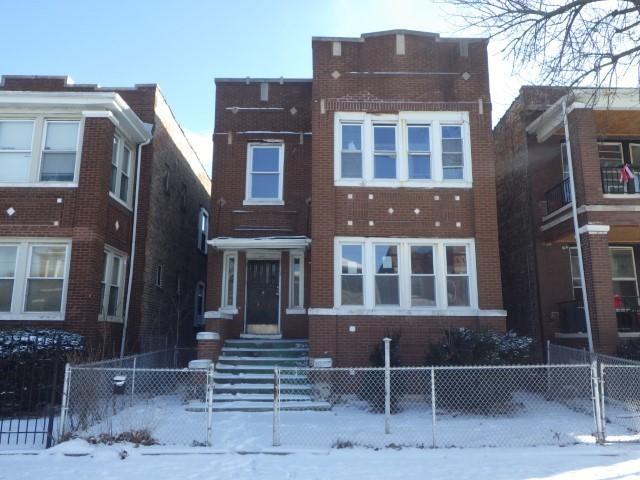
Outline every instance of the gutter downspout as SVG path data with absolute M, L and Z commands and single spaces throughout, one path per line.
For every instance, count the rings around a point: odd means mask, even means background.
M 121 359 L 124 355 L 126 342 L 126 336 L 127 332 L 132 290 L 134 266 L 135 263 L 137 238 L 140 183 L 142 156 L 142 148 L 150 144 L 152 140 L 151 133 L 149 137 L 145 142 L 138 144 L 136 175 L 136 186 L 135 203 L 132 234 L 131 253 L 130 258 L 128 280 L 126 302 L 126 308 L 123 321 L 123 327 L 121 339 L 120 354 Z
M 590 353 L 594 352 L 593 340 L 591 327 L 590 312 L 586 288 L 583 260 L 576 201 L 574 176 L 568 120 L 566 100 L 566 95 L 562 101 L 564 128 L 566 146 L 569 171 L 570 191 L 572 206 L 572 215 L 574 231 L 574 236 L 576 242 L 582 293 L 589 351 Z

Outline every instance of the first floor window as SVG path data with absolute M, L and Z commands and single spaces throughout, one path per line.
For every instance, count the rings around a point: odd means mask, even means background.
M 25 312 L 61 312 L 66 260 L 66 246 L 50 245 L 52 246 L 30 246 L 30 265 L 27 278 Z
M 363 263 L 363 245 L 359 244 L 343 244 L 341 248 L 340 268 L 341 274 L 341 305 L 364 305 L 364 286 Z
M 463 245 L 457 245 L 453 246 L 446 246 L 447 284 L 447 302 L 449 306 L 470 306 L 469 295 L 469 277 L 467 265 L 467 247 Z
M 475 279 L 474 239 L 381 238 L 337 237 L 336 242 L 335 306 L 359 306 L 371 309 L 388 310 L 393 307 L 405 309 L 461 308 L 477 307 L 477 295 Z
M 235 308 L 236 288 L 237 258 L 237 253 L 233 252 L 227 252 L 223 257 L 223 285 L 222 308 Z
M 7 312 L 11 311 L 12 300 L 13 296 L 16 270 L 16 265 L 18 246 L 14 245 L 0 245 L 0 312 Z
M 291 254 L 290 259 L 290 297 L 289 306 L 292 308 L 303 308 L 303 288 L 304 290 L 303 281 L 304 270 L 303 261 L 303 254 Z
M 637 305 L 638 290 L 637 279 L 635 264 L 634 252 L 632 247 L 610 247 L 609 252 L 611 264 L 612 280 L 613 284 L 614 294 L 620 296 L 624 305 Z
M 282 185 L 284 145 L 280 144 L 249 144 L 247 164 L 246 201 L 265 202 L 264 203 L 282 201 Z
M 124 314 L 124 285 L 125 277 L 126 257 L 109 249 L 104 251 L 104 257 L 103 276 L 101 284 L 102 288 L 102 302 L 100 310 L 102 318 L 104 318 L 105 311 L 107 320 L 121 321 Z
M 194 325 L 197 326 L 203 325 L 205 322 L 204 316 L 205 306 L 205 284 L 202 282 L 198 282 L 196 286 L 194 302 L 195 302 L 194 309 Z
M 399 305 L 399 285 L 398 262 L 398 247 L 395 245 L 375 245 L 375 305 Z

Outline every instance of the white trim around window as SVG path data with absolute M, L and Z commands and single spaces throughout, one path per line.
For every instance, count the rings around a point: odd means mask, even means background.
M 127 255 L 112 247 L 105 245 L 102 285 L 101 291 L 102 295 L 99 315 L 98 320 L 119 323 L 123 323 L 123 318 L 125 295 L 125 286 L 127 266 Z
M 4 297 L 4 311 L 0 311 L 0 320 L 63 321 L 65 314 L 71 252 L 71 240 L 42 238 L 35 239 L 23 238 L 3 238 L 0 242 L 0 297 Z M 57 304 L 56 308 L 46 308 L 46 304 Z M 34 261 L 34 255 L 38 255 L 40 260 Z
M 207 254 L 207 246 L 209 226 L 209 213 L 204 207 L 200 207 L 199 211 L 198 220 L 198 228 L 197 249 L 204 254 Z
M 291 251 L 289 255 L 289 301 L 288 303 L 287 314 L 304 313 L 304 251 Z
M 336 112 L 334 116 L 334 181 L 336 186 L 451 188 L 472 188 L 472 168 L 469 117 L 468 112 L 450 112 L 401 112 L 397 114 L 369 114 L 362 112 Z M 387 132 L 395 132 L 395 139 L 388 135 L 376 138 L 376 127 L 388 127 Z M 343 127 L 349 131 L 349 138 L 343 139 Z M 343 172 L 343 156 L 348 164 Z M 395 161 L 395 176 L 390 170 Z
M 478 311 L 478 300 L 474 238 L 456 239 L 336 237 L 334 243 L 334 314 L 433 315 L 476 315 Z M 344 276 L 349 277 L 349 288 L 343 293 L 342 284 Z M 384 287 L 385 296 L 380 294 L 383 290 L 379 288 L 376 296 L 376 281 L 381 281 L 380 287 Z M 417 257 L 412 262 L 412 247 L 428 247 L 413 250 Z M 343 247 L 348 247 L 343 261 Z
M 284 205 L 283 194 L 284 158 L 284 143 L 266 143 L 254 142 L 247 145 L 246 187 L 244 205 Z M 263 152 L 264 154 L 273 153 L 273 150 L 277 150 L 277 165 L 273 162 L 273 158 L 266 156 L 258 162 L 255 161 L 256 153 Z M 270 191 L 270 193 L 258 193 L 259 188 Z M 255 180 L 259 177 L 262 179 L 260 186 Z
M 134 166 L 136 161 L 135 154 L 135 148 L 131 145 L 119 134 L 115 134 L 113 138 L 113 145 L 111 161 L 111 169 L 109 185 L 109 196 L 131 210 L 134 185 Z
M 223 255 L 223 265 L 222 284 L 221 311 L 237 313 L 237 305 L 236 301 L 237 297 L 237 283 L 238 261 L 238 253 L 235 251 L 226 251 Z
M 37 114 L 29 116 L 4 115 L 0 116 L 0 166 L 0 187 L 77 187 L 79 175 L 84 125 L 84 119 L 79 117 L 71 117 L 67 115 L 47 115 Z M 74 163 L 70 168 L 66 168 L 70 160 Z M 48 163 L 47 168 L 43 167 L 44 161 Z M 54 125 L 64 128 L 52 129 Z M 51 132 L 56 132 L 55 137 Z

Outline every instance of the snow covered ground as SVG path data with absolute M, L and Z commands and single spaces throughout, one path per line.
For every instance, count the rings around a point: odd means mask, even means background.
M 92 446 L 78 439 L 32 455 L 0 454 L 0 480 L 64 480 L 70 478 L 80 480 L 138 480 L 146 478 L 157 480 L 192 479 L 241 480 L 247 479 L 274 480 L 298 479 L 311 480 L 318 479 L 345 480 L 381 478 L 387 480 L 401 479 L 408 480 L 431 478 L 441 480 L 570 480 L 621 480 L 640 479 L 640 449 L 637 445 L 577 446 L 565 447 L 457 449 L 388 449 L 377 451 L 359 448 L 315 452 L 297 452 L 285 455 L 222 453 L 204 453 L 207 449 L 199 448 L 169 450 L 165 447 L 134 447 L 128 444 L 108 446 Z

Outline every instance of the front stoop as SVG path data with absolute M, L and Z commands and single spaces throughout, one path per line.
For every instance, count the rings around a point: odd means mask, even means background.
M 274 370 L 276 366 L 293 368 L 308 366 L 308 340 L 298 340 L 263 338 L 253 338 L 230 339 L 225 342 L 215 367 L 214 378 L 214 411 L 268 412 L 273 410 L 274 378 Z M 281 394 L 280 409 L 285 410 L 329 410 L 331 406 L 328 402 L 314 400 L 312 389 L 302 371 L 300 374 L 286 374 L 281 377 Z M 202 406 L 188 406 L 188 410 L 200 410 Z

